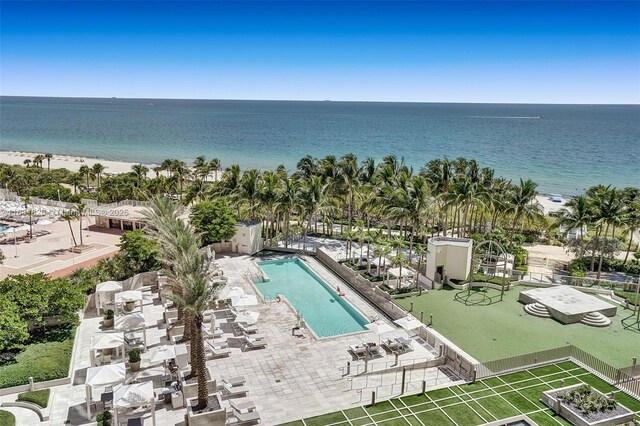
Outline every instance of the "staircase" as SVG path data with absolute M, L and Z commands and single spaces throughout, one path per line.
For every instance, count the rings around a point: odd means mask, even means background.
M 525 312 L 533 316 L 544 318 L 550 318 L 551 316 L 546 306 L 545 306 L 537 302 L 533 302 L 535 303 L 528 304 L 524 306 Z
M 607 317 L 599 312 L 592 312 L 585 315 L 580 322 L 589 326 L 596 327 L 606 327 L 611 324 L 611 320 Z

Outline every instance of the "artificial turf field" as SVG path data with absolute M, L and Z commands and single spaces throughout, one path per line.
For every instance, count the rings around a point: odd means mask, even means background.
M 590 327 L 583 324 L 562 324 L 552 319 L 534 317 L 525 313 L 522 305 L 518 300 L 519 292 L 533 287 L 515 286 L 504 294 L 504 300 L 485 306 L 468 306 L 454 300 L 455 294 L 461 291 L 448 288 L 436 291 L 430 291 L 419 296 L 397 299 L 396 302 L 408 310 L 412 301 L 414 305 L 413 314 L 417 316 L 423 311 L 426 322 L 433 313 L 433 328 L 481 363 L 563 346 L 570 344 L 587 351 L 592 355 L 617 368 L 631 366 L 633 357 L 640 357 L 640 331 L 625 330 L 621 322 L 623 318 L 633 314 L 619 305 L 617 315 L 613 317 L 611 326 L 602 328 Z M 497 301 L 500 293 L 498 290 L 489 289 L 486 293 Z
M 489 378 L 472 383 L 429 391 L 424 394 L 412 395 L 378 403 L 373 406 L 358 407 L 287 423 L 281 426 L 362 426 L 366 425 L 391 426 L 417 425 L 432 426 L 448 425 L 473 426 L 524 414 L 541 426 L 571 425 L 560 417 L 555 415 L 540 400 L 543 391 L 573 384 L 585 383 L 605 393 L 614 392 L 616 400 L 636 413 L 636 419 L 640 422 L 640 401 L 629 396 L 570 361 L 567 361 Z

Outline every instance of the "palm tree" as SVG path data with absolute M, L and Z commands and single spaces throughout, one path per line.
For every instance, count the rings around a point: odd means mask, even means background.
M 97 187 L 99 190 L 101 183 L 101 176 L 105 169 L 105 165 L 104 167 L 101 163 L 95 163 L 92 168 L 93 175 L 94 174 L 97 178 Z
M 49 153 L 45 153 L 47 154 L 44 154 L 44 158 L 47 160 L 48 166 L 48 172 L 50 172 L 50 162 L 53 156 Z
M 74 194 L 77 194 L 77 190 L 80 185 L 81 185 L 83 180 L 82 176 L 78 173 L 74 173 L 70 175 L 68 179 L 68 183 L 73 186 Z
M 77 217 L 77 211 L 76 211 L 69 210 L 64 212 L 61 216 L 62 219 L 67 221 L 68 223 L 71 234 L 72 239 L 74 246 L 77 246 L 77 244 L 71 223 L 71 220 L 75 220 Z
M 557 224 L 569 230 L 580 228 L 579 239 L 584 242 L 584 227 L 589 226 L 593 220 L 593 207 L 590 199 L 584 196 L 580 196 L 569 201 L 565 204 L 565 208 L 561 209 L 558 215 L 558 220 Z M 577 257 L 581 258 L 584 253 L 582 252 L 578 252 Z
M 407 258 L 405 253 L 403 252 L 399 252 L 391 259 L 392 261 L 392 265 L 395 266 L 399 266 L 399 273 L 397 285 L 397 289 L 400 289 L 402 280 L 402 270 L 403 266 L 407 264 Z M 387 272 L 387 282 L 389 278 L 389 272 Z
M 79 220 L 80 243 L 81 247 L 83 245 L 82 230 L 82 219 L 85 213 L 86 207 L 84 204 L 80 203 L 75 206 L 76 212 L 76 216 Z
M 217 181 L 218 179 L 218 172 L 221 168 L 221 163 L 219 159 L 215 158 L 209 161 L 209 170 L 214 172 L 214 180 Z
M 292 213 L 299 211 L 301 206 L 300 201 L 300 184 L 298 180 L 292 177 L 284 178 L 277 194 L 277 205 L 279 210 L 283 212 L 284 216 L 285 236 L 284 234 L 285 244 L 285 248 L 287 248 L 289 243 L 290 229 L 290 218 Z
M 33 160 L 34 165 L 36 165 L 36 164 L 41 168 L 42 168 L 42 164 L 44 160 L 44 156 L 40 154 L 39 154 L 35 156 Z
M 82 165 L 79 169 L 79 174 L 85 178 L 86 180 L 86 184 L 87 190 L 89 189 L 90 185 L 90 178 L 92 177 L 93 173 L 92 169 L 88 166 L 86 165 Z
M 537 184 L 530 180 L 524 181 L 520 178 L 520 184 L 513 187 L 508 197 L 507 212 L 512 213 L 513 217 L 512 230 L 510 240 L 512 243 L 515 233 L 517 224 L 523 216 L 527 220 L 531 220 L 543 217 L 542 206 L 536 201 L 537 191 Z
M 23 161 L 23 165 L 24 163 L 26 167 L 29 167 L 31 163 L 31 160 L 30 159 L 26 159 Z

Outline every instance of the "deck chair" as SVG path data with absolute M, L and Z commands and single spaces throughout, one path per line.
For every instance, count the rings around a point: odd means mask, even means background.
M 233 323 L 245 334 L 252 334 L 257 333 L 258 329 L 255 325 L 246 325 L 242 323 Z
M 255 339 L 247 338 L 245 335 L 245 342 L 242 348 L 243 351 L 255 349 L 259 349 L 264 348 L 268 345 L 265 339 Z
M 234 409 L 233 410 L 233 416 L 238 420 L 235 424 L 240 425 L 258 423 L 260 422 L 260 414 L 256 411 L 251 411 L 246 413 L 242 413 Z
M 207 341 L 208 344 L 207 351 L 210 356 L 207 358 L 220 358 L 230 356 L 231 352 L 226 342 L 222 343 L 215 343 L 211 341 Z
M 223 383 L 222 388 L 222 392 L 223 396 L 231 397 L 244 396 L 246 395 L 248 391 L 247 387 L 243 385 L 237 386 L 233 386 L 227 383 Z

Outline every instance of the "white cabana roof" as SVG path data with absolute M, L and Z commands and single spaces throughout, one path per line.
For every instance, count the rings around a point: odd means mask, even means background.
M 114 329 L 124 331 L 135 330 L 141 328 L 145 326 L 145 318 L 144 314 L 136 312 L 136 313 L 126 315 L 122 315 L 116 318 L 114 322 Z
M 231 298 L 233 307 L 234 306 L 251 306 L 258 305 L 258 301 L 256 296 L 244 294 L 239 296 Z
M 406 330 L 412 330 L 420 327 L 424 324 L 417 319 L 412 315 L 410 314 L 405 317 L 394 321 L 394 323 L 395 323 L 401 327 Z
M 371 260 L 371 264 L 375 266 L 381 266 L 391 265 L 392 263 L 390 260 L 383 256 L 381 260 L 379 257 L 376 257 Z
M 122 286 L 119 282 L 113 281 L 106 281 L 101 283 L 96 286 L 96 293 L 118 292 L 122 290 Z
M 113 394 L 113 407 L 138 407 L 154 401 L 153 383 L 149 380 L 148 382 L 126 385 L 121 385 L 114 387 Z
M 115 294 L 115 303 L 130 302 L 134 302 L 143 300 L 142 293 L 140 290 L 129 290 Z
M 365 325 L 365 327 L 377 334 L 379 335 L 390 332 L 396 330 L 387 323 L 383 321 L 376 321 Z
M 232 286 L 234 287 L 226 287 L 220 292 L 219 297 L 219 298 L 224 299 L 236 297 L 243 295 L 245 293 L 243 289 L 237 286 Z
M 85 384 L 94 387 L 100 387 L 112 385 L 124 382 L 126 374 L 126 368 L 124 363 L 119 363 L 115 364 L 112 364 L 96 367 L 87 368 L 87 375 Z
M 160 346 L 151 348 L 149 352 L 150 354 L 150 362 L 153 363 L 164 361 L 172 359 L 176 357 L 175 346 L 171 345 L 162 345 Z
M 240 312 L 239 312 L 235 319 L 236 322 L 244 323 L 250 325 L 255 324 L 257 321 L 260 314 L 258 312 L 250 311 L 242 311 Z
M 390 274 L 397 277 L 411 277 L 414 275 L 412 271 L 407 268 L 406 267 L 402 269 L 402 276 L 401 274 L 399 266 L 398 268 L 392 268 L 388 270 L 389 274 Z
M 116 348 L 120 346 L 124 345 L 124 333 L 101 333 L 91 338 L 91 348 L 92 350 Z

